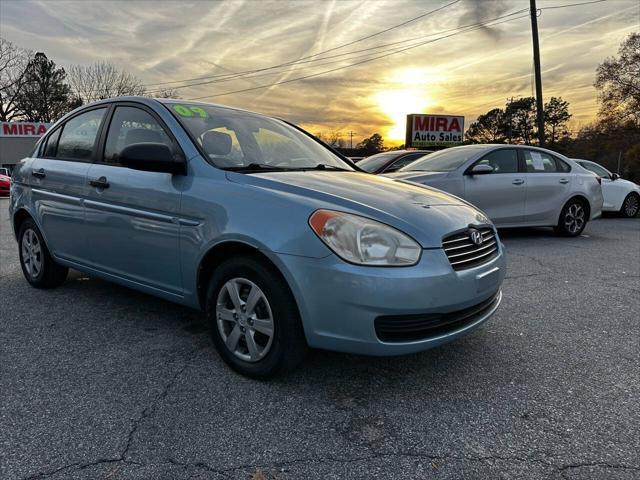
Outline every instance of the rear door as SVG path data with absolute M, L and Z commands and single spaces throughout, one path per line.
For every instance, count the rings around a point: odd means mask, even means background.
M 100 107 L 79 113 L 51 132 L 42 146 L 39 155 L 31 164 L 31 181 L 34 212 L 43 231 L 49 249 L 55 257 L 85 264 L 87 258 L 87 247 L 85 239 L 83 201 L 88 191 L 86 179 L 90 164 L 96 154 L 98 136 L 107 111 L 107 107 Z
M 519 163 L 516 149 L 510 148 L 499 148 L 486 154 L 471 166 L 465 173 L 464 177 L 465 199 L 484 211 L 495 224 L 502 225 L 520 224 L 524 216 L 526 187 L 523 175 L 519 171 Z M 493 166 L 493 172 L 488 174 L 474 175 L 469 174 L 472 167 L 479 164 Z
M 178 217 L 184 176 L 166 173 L 135 170 L 124 167 L 119 163 L 119 154 L 127 146 L 137 143 L 165 143 L 174 151 L 179 148 L 166 126 L 152 110 L 139 104 L 118 104 L 112 111 L 102 148 L 97 162 L 91 166 L 87 176 L 89 190 L 85 204 L 87 232 L 91 261 L 94 268 L 126 280 L 179 295 L 182 291 L 178 235 L 180 227 Z
M 525 216 L 524 220 L 528 224 L 538 224 L 553 225 L 557 223 L 560 210 L 571 190 L 572 177 L 569 173 L 570 168 L 565 162 L 543 151 L 528 149 L 521 150 L 526 171 L 524 175 L 527 187 L 526 193 Z

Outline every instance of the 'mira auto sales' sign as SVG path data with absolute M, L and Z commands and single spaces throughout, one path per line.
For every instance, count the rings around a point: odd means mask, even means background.
M 421 114 L 407 114 L 406 143 L 406 147 L 422 147 L 440 145 L 449 145 L 463 142 L 464 132 L 464 116 L 441 115 Z
M 51 124 L 50 123 L 36 122 L 0 122 L 0 137 L 40 137 L 45 133 Z

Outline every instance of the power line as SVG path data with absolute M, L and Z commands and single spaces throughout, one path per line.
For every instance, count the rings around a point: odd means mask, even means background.
M 304 60 L 322 55 L 363 41 L 388 32 L 419 20 L 460 2 L 462 0 L 454 0 L 454 1 L 430 11 L 380 31 L 352 41 L 317 53 L 302 57 L 295 61 L 287 62 L 270 67 L 264 67 L 268 69 L 285 66 Z M 152 86 L 201 80 L 212 78 L 215 76 L 223 76 L 228 74 L 220 74 L 219 75 L 207 76 L 173 81 L 144 84 L 144 86 Z M 237 72 L 235 73 L 252 73 L 264 70 L 264 69 L 258 69 L 256 70 L 252 70 Z
M 292 62 L 286 65 L 297 65 L 307 63 L 320 62 L 324 60 L 351 55 L 358 53 L 381 49 L 385 47 L 402 44 L 408 44 L 417 40 L 432 37 L 443 33 L 462 30 L 473 27 L 482 26 L 483 23 L 490 22 L 507 17 L 513 16 L 528 10 L 529 9 L 523 9 L 488 20 L 437 32 L 422 36 L 367 48 L 310 60 Z M 210 84 L 217 83 L 221 83 L 238 79 L 242 80 L 255 78 L 272 75 L 275 73 L 259 73 L 260 71 L 276 69 L 281 67 L 275 66 L 253 71 L 249 71 L 245 74 L 240 72 L 225 75 L 224 78 L 216 78 L 212 80 L 173 87 L 173 89 L 179 89 Z M 327 65 L 369 56 L 376 53 L 396 51 L 399 47 L 376 51 L 350 58 L 316 64 L 311 67 Z M 413 44 L 419 46 L 424 44 L 424 42 Z M 250 73 L 255 71 L 257 74 Z M 149 92 L 154 92 L 154 89 Z
M 391 56 L 400 53 L 431 43 L 460 34 L 475 30 L 485 26 L 492 26 L 488 23 L 480 23 L 476 26 L 466 30 L 460 31 L 407 47 L 394 50 L 393 52 L 380 55 L 344 66 L 320 72 L 282 81 L 239 90 L 191 98 L 188 100 L 199 100 L 207 98 L 211 98 L 238 93 L 242 93 L 261 89 L 315 77 L 323 75 L 348 68 Z M 524 18 L 529 16 L 528 12 L 527 14 L 507 20 L 509 21 L 516 20 L 520 18 Z
M 435 32 L 429 34 L 411 38 L 338 54 L 311 59 L 324 53 L 341 48 L 347 44 L 293 61 L 287 62 L 281 64 L 263 68 L 215 75 L 207 77 L 200 77 L 203 79 L 214 79 L 201 82 L 184 85 L 180 85 L 168 88 L 174 90 L 191 87 L 225 82 L 238 79 L 252 79 L 272 75 L 277 72 L 265 73 L 264 72 L 295 65 L 321 62 L 310 66 L 315 67 L 338 63 L 348 60 L 367 57 L 373 54 L 397 51 L 400 47 L 379 50 L 388 47 L 405 44 L 419 46 L 425 43 L 420 42 L 413 45 L 409 43 L 449 32 L 456 32 L 467 29 L 473 29 L 486 23 L 509 17 L 528 11 L 527 7 L 519 10 L 490 19 L 481 22 L 477 22 Z M 371 52 L 366 54 L 330 62 L 323 62 L 325 60 L 353 55 L 362 52 Z M 164 91 L 166 88 L 149 89 L 146 93 L 155 93 Z M 97 89 L 95 90 L 76 90 L 77 93 L 86 93 L 101 92 Z M 153 84 L 141 84 L 141 86 L 147 86 Z M 419 17 L 423 17 L 428 14 L 424 14 Z M 348 44 L 356 43 L 358 40 Z M 436 10 L 429 12 L 427 13 L 432 13 Z
M 397 50 L 393 49 L 374 51 L 390 46 L 406 44 L 422 38 L 428 38 L 443 33 L 454 31 L 458 33 L 465 33 L 467 28 L 473 30 L 478 26 L 482 26 L 486 23 L 516 15 L 529 9 L 525 8 L 488 20 L 441 31 L 421 36 L 334 55 L 317 58 L 325 54 L 368 39 L 401 27 L 444 9 L 461 1 L 456 0 L 447 4 L 388 28 L 344 44 L 294 60 L 271 66 L 257 69 L 178 80 L 163 82 L 141 84 L 142 87 L 166 85 L 191 81 L 213 79 L 209 81 L 171 87 L 151 89 L 145 93 L 151 94 L 161 92 L 168 89 L 175 90 L 203 85 L 230 81 L 257 78 L 272 75 L 276 73 L 270 71 L 300 64 L 309 64 L 340 57 L 344 57 L 363 52 L 373 51 L 369 54 L 391 52 L 390 54 L 372 58 L 368 60 L 345 66 L 346 68 L 387 56 L 424 45 L 440 39 L 436 39 L 411 45 L 407 48 Z M 595 3 L 600 3 L 607 0 L 593 0 L 595 1 L 539 8 L 538 11 L 576 6 Z M 314 67 L 327 65 L 345 60 L 352 60 L 369 56 L 367 54 L 337 61 L 320 63 L 308 66 Z M 93 90 L 76 90 L 76 93 L 101 93 L 100 89 Z M 338 70 L 335 69 L 310 76 L 316 76 Z M 274 85 L 257 86 L 253 89 L 267 88 Z M 275 82 L 275 84 L 290 83 L 289 81 Z M 223 93 L 223 94 L 240 93 L 238 92 Z M 512 19 L 516 20 L 521 17 Z
M 558 9 L 577 6 L 586 5 L 604 2 L 608 0 L 595 0 L 591 1 L 585 2 L 580 3 L 568 4 L 557 6 L 552 6 L 540 8 L 539 10 L 543 10 Z

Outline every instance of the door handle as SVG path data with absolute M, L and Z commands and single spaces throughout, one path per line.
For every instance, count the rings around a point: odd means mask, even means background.
M 526 182 L 522 179 L 516 179 L 511 182 L 515 185 L 521 185 L 525 183 Z
M 102 189 L 103 189 L 109 188 L 110 184 L 104 176 L 97 179 L 91 180 L 89 182 L 90 185 L 97 188 Z
M 37 178 L 42 178 L 46 177 L 45 169 L 41 168 L 38 170 L 32 170 L 32 176 L 36 177 Z
M 565 184 L 569 183 L 569 180 L 564 178 L 562 179 L 560 179 L 559 182 L 561 184 Z

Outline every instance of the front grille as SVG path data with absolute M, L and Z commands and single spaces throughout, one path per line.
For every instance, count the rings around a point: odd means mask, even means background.
M 471 228 L 463 232 L 448 236 L 443 239 L 443 248 L 454 270 L 462 270 L 478 266 L 488 262 L 497 256 L 498 252 L 498 239 L 491 227 L 482 227 L 475 229 Z M 471 239 L 471 235 L 474 230 L 480 233 L 483 241 L 479 244 L 474 243 Z
M 458 311 L 441 314 L 426 314 L 391 316 L 381 316 L 376 318 L 374 324 L 377 337 L 382 341 L 389 342 L 403 342 L 418 341 L 443 335 L 462 328 L 473 323 L 484 315 L 499 303 L 501 294 L 498 292 L 488 299 L 474 306 Z

